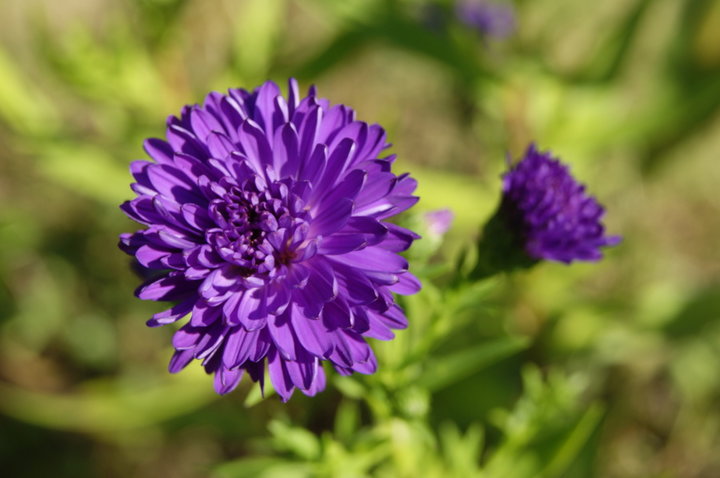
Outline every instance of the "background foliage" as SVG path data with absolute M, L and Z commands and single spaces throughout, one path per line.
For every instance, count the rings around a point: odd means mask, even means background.
M 720 218 L 720 2 L 712 0 L 527 0 L 515 2 L 518 31 L 507 40 L 484 39 L 451 18 L 449 1 L 403 0 L 0 0 L 0 460 L 4 476 L 269 477 L 341 476 L 418 477 L 720 477 L 720 258 L 717 251 Z M 174 377 L 165 372 L 172 330 L 146 329 L 143 321 L 160 307 L 131 297 L 138 282 L 126 257 L 115 248 L 117 234 L 137 228 L 116 207 L 130 196 L 128 163 L 142 156 L 141 139 L 163 134 L 164 118 L 213 89 L 255 86 L 269 77 L 281 83 L 292 74 L 306 87 L 316 82 L 322 95 L 357 108 L 361 119 L 385 125 L 399 155 L 399 170 L 410 170 L 420 181 L 418 213 L 403 219 L 426 229 L 422 212 L 447 207 L 455 212 L 454 228 L 443 238 L 428 231 L 412 250 L 414 271 L 425 280 L 424 292 L 405 301 L 412 326 L 390 343 L 375 343 L 382 369 L 374 376 L 333 377 L 325 393 L 311 399 L 297 394 L 286 406 L 245 383 L 227 398 L 214 396 L 210 380 L 195 366 Z M 560 155 L 608 207 L 608 228 L 626 238 L 600 265 L 541 265 L 532 271 L 479 284 L 451 281 L 460 257 L 496 204 L 506 151 L 516 157 L 531 139 Z

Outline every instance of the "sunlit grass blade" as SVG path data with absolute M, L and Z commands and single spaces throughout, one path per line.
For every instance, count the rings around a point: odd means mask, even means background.
M 467 349 L 441 357 L 433 359 L 430 364 L 417 380 L 416 384 L 433 392 L 437 391 L 461 380 L 507 357 L 514 355 L 527 347 L 530 341 L 526 338 L 516 337 L 506 337 L 494 341 L 482 343 Z

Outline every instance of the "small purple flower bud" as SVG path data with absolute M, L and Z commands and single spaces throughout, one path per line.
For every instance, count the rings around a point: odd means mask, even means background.
M 602 257 L 601 248 L 616 245 L 622 239 L 618 236 L 607 236 L 601 220 L 604 214 L 604 209 L 595 198 L 585 193 L 585 186 L 575 180 L 567 167 L 549 153 L 541 153 L 531 143 L 522 159 L 503 175 L 503 188 L 501 204 L 495 214 L 485 227 L 479 247 L 479 258 L 478 268 L 473 275 L 477 278 L 487 276 L 500 271 L 531 266 L 541 260 L 547 260 L 568 263 L 575 261 L 599 261 Z
M 454 213 L 448 209 L 441 209 L 439 210 L 431 211 L 424 214 L 424 218 L 427 226 L 428 233 L 435 237 L 440 237 L 444 236 L 451 226 L 454 218 Z

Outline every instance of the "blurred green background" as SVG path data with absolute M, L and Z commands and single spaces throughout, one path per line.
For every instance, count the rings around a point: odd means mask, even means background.
M 0 0 L 0 474 L 7 477 L 302 477 L 306 476 L 463 477 L 720 477 L 720 197 L 720 2 L 712 0 L 516 0 L 516 33 L 507 39 L 483 38 L 453 18 L 451 1 L 407 0 Z M 142 138 L 163 135 L 165 118 L 213 90 L 256 86 L 268 78 L 284 85 L 288 76 L 296 76 L 304 89 L 315 82 L 321 95 L 356 108 L 360 119 L 385 125 L 399 157 L 398 171 L 410 171 L 420 182 L 418 212 L 404 219 L 423 231 L 423 212 L 448 207 L 455 212 L 455 224 L 444 239 L 426 232 L 411 252 L 415 271 L 425 282 L 423 293 L 404 301 L 412 326 L 391 343 L 375 344 L 382 370 L 370 377 L 331 378 L 326 391 L 313 399 L 297 394 L 285 405 L 274 396 L 261 400 L 257 389 L 244 382 L 231 396 L 215 397 L 209 378 L 196 365 L 173 377 L 166 373 L 172 329 L 147 329 L 143 322 L 162 305 L 138 301 L 131 294 L 139 280 L 116 245 L 118 233 L 137 229 L 116 207 L 131 196 L 128 162 L 143 157 Z M 447 275 L 496 204 L 506 152 L 516 158 L 531 140 L 557 154 L 608 208 L 607 228 L 626 240 L 596 265 L 543 264 L 529 273 L 448 289 Z

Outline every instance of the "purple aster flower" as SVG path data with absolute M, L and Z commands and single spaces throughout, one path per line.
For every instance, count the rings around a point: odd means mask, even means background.
M 574 260 L 596 261 L 602 258 L 601 247 L 616 245 L 621 239 L 617 236 L 606 236 L 601 220 L 605 210 L 595 198 L 585 193 L 585 186 L 577 182 L 570 173 L 568 167 L 553 157 L 549 152 L 541 153 L 531 143 L 522 160 L 512 167 L 503 177 L 503 201 L 518 233 L 523 236 L 525 250 L 530 257 L 569 263 Z
M 456 15 L 460 22 L 475 30 L 480 34 L 498 38 L 503 38 L 512 34 L 515 28 L 515 18 L 514 11 L 511 5 L 491 3 L 484 0 L 458 0 L 455 4 L 455 9 Z
M 194 359 L 200 359 L 206 371 L 214 374 L 215 390 L 222 395 L 234 389 L 245 372 L 262 385 L 266 363 L 273 386 L 285 402 L 296 388 L 311 396 L 326 387 L 322 361 L 329 361 L 340 374 L 373 373 L 378 365 L 366 338 L 393 339 L 392 329 L 406 328 L 408 322 L 392 294 L 413 294 L 421 288 L 416 278 L 408 272 L 408 263 L 398 253 L 408 248 L 418 235 L 385 220 L 415 204 L 415 180 L 406 174 L 397 176 L 390 171 L 395 155 L 380 157 L 388 145 L 383 128 L 355 120 L 354 110 L 317 97 L 313 87 L 306 98 L 299 98 L 297 83 L 290 79 L 288 98 L 283 97 L 277 85 L 269 81 L 255 90 L 230 89 L 227 95 L 210 92 L 202 106 L 186 106 L 179 117 L 168 118 L 166 140 L 148 139 L 144 148 L 153 161 L 135 161 L 131 166 L 137 197 L 120 206 L 129 217 L 149 227 L 134 233 L 121 235 L 120 247 L 146 267 L 163 271 L 161 276 L 140 286 L 135 293 L 140 299 L 175 302 L 172 307 L 151 317 L 149 327 L 172 323 L 189 314 L 191 319 L 174 334 L 170 372 L 178 372 Z
M 600 248 L 619 244 L 620 236 L 607 236 L 601 220 L 605 210 L 595 198 L 585 193 L 585 186 L 577 182 L 570 173 L 568 167 L 553 157 L 549 152 L 541 153 L 531 143 L 522 159 L 503 175 L 503 193 L 500 205 L 495 215 L 486 226 L 479 247 L 479 262 L 474 277 L 483 277 L 499 271 L 531 266 L 541 259 L 569 263 L 573 261 L 597 261 L 603 257 Z

